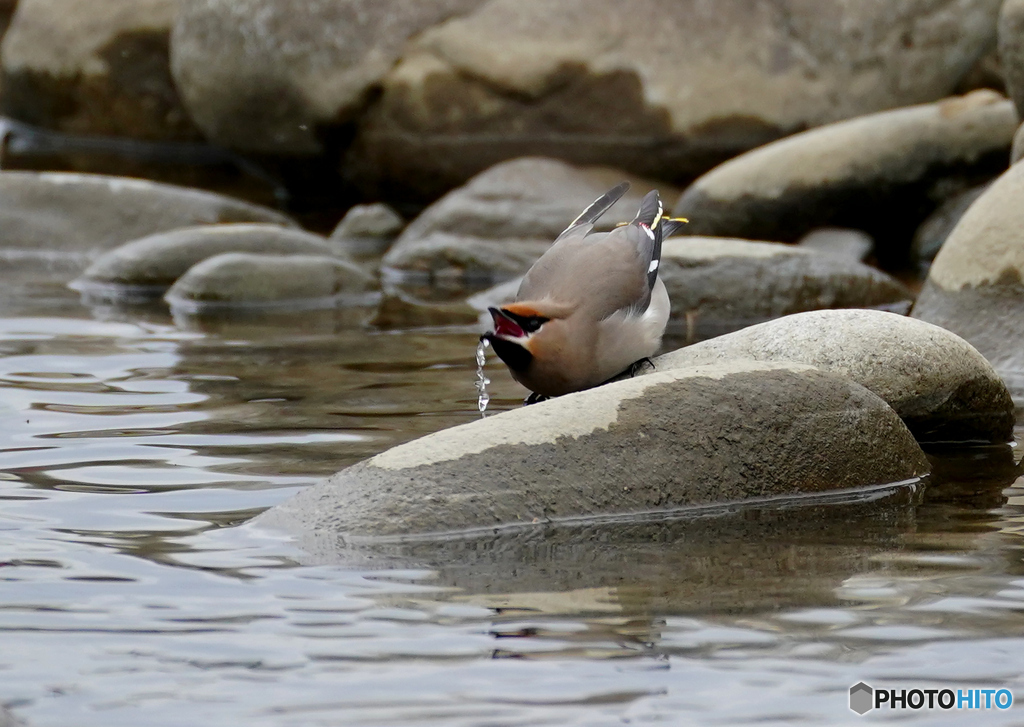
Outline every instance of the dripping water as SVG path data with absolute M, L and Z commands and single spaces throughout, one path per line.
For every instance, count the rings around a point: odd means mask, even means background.
M 484 371 L 484 367 L 486 363 L 486 351 L 490 344 L 487 339 L 481 338 L 476 350 L 477 380 L 475 385 L 478 392 L 478 409 L 482 418 L 486 417 L 486 409 L 489 403 L 490 397 L 486 388 L 490 381 L 485 375 Z

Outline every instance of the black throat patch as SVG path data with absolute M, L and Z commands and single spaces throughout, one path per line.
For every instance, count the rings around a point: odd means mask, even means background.
M 498 337 L 491 333 L 489 333 L 484 336 L 491 344 L 496 354 L 512 371 L 519 372 L 525 372 L 532 362 L 533 356 L 529 351 L 520 345 Z

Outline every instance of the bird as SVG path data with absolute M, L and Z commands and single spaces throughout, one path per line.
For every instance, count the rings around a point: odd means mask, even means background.
M 598 386 L 624 374 L 635 375 L 658 349 L 670 314 L 670 300 L 660 274 L 662 239 L 677 231 L 686 219 L 665 217 L 657 190 L 645 194 L 635 218 L 608 232 L 593 232 L 596 221 L 626 193 L 630 183 L 623 182 L 602 195 L 573 220 L 524 276 L 513 302 L 500 307 L 488 307 L 494 327 L 482 336 L 508 368 L 513 378 L 531 392 L 526 404 Z

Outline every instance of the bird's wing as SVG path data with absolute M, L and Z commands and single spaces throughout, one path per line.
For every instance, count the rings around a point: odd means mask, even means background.
M 563 237 L 538 260 L 524 278 L 517 295 L 517 301 L 556 301 L 573 307 L 592 320 L 603 320 L 618 312 L 631 316 L 643 315 L 650 304 L 653 287 L 657 280 L 661 257 L 663 211 L 657 190 L 646 195 L 634 220 L 607 233 L 584 234 L 576 231 Z
M 592 229 L 597 220 L 621 198 L 630 188 L 629 182 L 623 182 L 611 189 L 592 203 L 572 221 L 564 231 L 556 238 L 555 242 L 567 237 L 578 234 L 585 235 Z

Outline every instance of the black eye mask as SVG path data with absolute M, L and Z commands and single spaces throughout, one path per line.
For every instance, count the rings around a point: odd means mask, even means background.
M 526 333 L 534 333 L 545 323 L 551 319 L 539 315 L 531 316 L 524 316 L 516 314 L 506 310 L 502 309 L 501 313 L 516 322 L 522 329 Z

